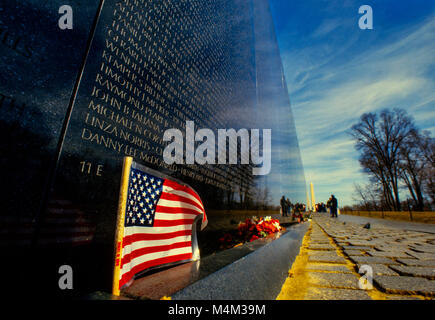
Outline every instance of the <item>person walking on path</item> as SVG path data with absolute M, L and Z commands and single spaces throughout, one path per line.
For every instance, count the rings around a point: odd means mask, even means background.
M 297 219 L 298 223 L 300 223 L 304 221 L 303 216 L 301 211 L 301 207 L 300 204 L 296 204 L 293 209 L 292 220 Z
M 334 195 L 331 195 L 331 216 L 337 218 L 338 202 L 337 197 L 336 199 Z
M 292 205 L 292 204 L 289 198 L 287 198 L 286 201 L 286 214 L 287 216 L 291 215 Z
M 330 197 L 327 202 L 326 204 L 326 208 L 330 209 L 329 210 L 330 217 L 333 217 L 332 210 L 332 206 L 331 201 L 332 201 L 331 197 Z
M 283 195 L 280 201 L 281 208 L 282 214 L 283 217 L 287 216 L 287 205 L 286 200 L 284 195 Z

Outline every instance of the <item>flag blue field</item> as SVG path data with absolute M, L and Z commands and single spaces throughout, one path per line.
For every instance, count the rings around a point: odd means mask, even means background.
M 120 261 L 120 276 L 119 289 L 133 281 L 135 275 L 150 268 L 192 260 L 196 258 L 192 246 L 192 232 L 197 220 L 202 218 L 201 230 L 207 225 L 207 219 L 203 205 L 199 196 L 191 187 L 167 178 L 163 178 L 154 173 L 152 174 L 143 169 L 131 168 L 130 172 L 125 210 L 124 229 L 122 243 L 122 253 Z

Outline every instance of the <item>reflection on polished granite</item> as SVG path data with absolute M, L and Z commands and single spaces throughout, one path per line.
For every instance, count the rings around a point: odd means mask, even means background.
M 265 238 L 261 238 L 252 242 L 249 242 L 242 245 L 207 256 L 198 261 L 190 262 L 180 265 L 172 267 L 156 272 L 151 272 L 135 280 L 129 287 L 122 291 L 123 296 L 136 299 L 159 299 L 164 296 L 169 296 L 195 282 L 206 277 L 215 272 L 236 261 L 279 238 L 289 232 L 289 228 L 284 231 L 273 234 Z
M 287 228 L 287 232 L 283 233 L 276 239 L 265 244 L 249 254 L 184 288 L 171 296 L 171 300 L 275 300 L 281 289 L 290 268 L 299 252 L 303 237 L 308 229 L 310 223 L 306 222 Z
M 242 214 L 269 215 L 261 210 L 279 212 L 280 198 L 284 195 L 294 202 L 304 202 L 306 187 L 294 121 L 270 8 L 268 0 L 150 1 L 91 0 L 74 2 L 74 28 L 66 31 L 55 26 L 63 0 L 1 0 L 0 5 L 0 121 L 0 147 L 3 151 L 0 181 L 6 182 L 0 196 L 2 210 L 0 215 L 2 256 L 5 261 L 14 261 L 14 268 L 2 263 L 0 273 L 5 274 L 3 286 L 21 296 L 21 288 L 34 289 L 34 296 L 64 298 L 83 296 L 96 291 L 110 292 L 112 286 L 114 242 L 117 224 L 123 161 L 125 156 L 133 156 L 136 162 L 187 184 L 198 193 L 210 219 L 200 242 L 204 257 L 216 251 L 220 232 L 226 232 L 225 226 L 236 227 Z M 212 157 L 200 162 L 195 151 L 195 161 L 187 161 L 188 155 L 186 124 L 192 120 L 193 127 L 206 129 L 213 134 L 227 132 L 223 150 L 228 154 L 222 163 Z M 181 161 L 169 162 L 162 156 L 169 144 L 164 135 L 172 129 L 184 133 Z M 67 263 L 74 271 L 74 291 L 64 290 L 58 287 L 58 268 Z M 236 161 L 231 160 L 233 135 L 253 137 L 254 130 L 258 131 L 259 150 L 236 138 Z M 241 160 L 244 147 L 271 171 L 263 175 L 255 175 L 252 169 L 261 163 Z M 260 132 L 271 129 L 270 146 L 267 150 Z M 204 259 L 198 272 L 211 272 Z M 219 255 L 213 263 L 224 265 L 224 257 L 227 253 Z M 243 247 L 236 256 L 246 254 Z M 214 210 L 223 216 L 213 216 Z M 194 143 L 194 151 L 200 146 Z

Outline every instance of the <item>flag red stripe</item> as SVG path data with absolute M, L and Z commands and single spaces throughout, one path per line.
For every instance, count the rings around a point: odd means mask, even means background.
M 196 202 L 186 197 L 185 197 L 178 195 L 165 192 L 163 192 L 160 198 L 160 199 L 176 201 L 187 203 L 195 206 L 202 211 L 204 211 L 204 209 Z
M 163 183 L 163 191 L 160 195 L 159 200 L 163 200 L 154 207 L 155 212 L 153 228 L 161 228 L 162 234 L 148 233 L 145 227 L 142 232 L 134 229 L 130 232 L 139 232 L 124 237 L 123 242 L 123 247 L 132 245 L 133 252 L 124 252 L 125 256 L 121 257 L 121 270 L 124 269 L 125 274 L 123 274 L 119 282 L 121 287 L 129 282 L 137 273 L 152 267 L 164 265 L 173 262 L 178 262 L 192 259 L 192 254 L 186 249 L 192 247 L 192 242 L 185 239 L 174 239 L 180 236 L 192 236 L 191 226 L 196 220 L 191 218 L 203 214 L 203 221 L 207 220 L 203 204 L 198 194 L 191 188 L 170 180 L 165 179 Z M 153 240 L 167 240 L 159 245 L 146 243 Z M 167 257 L 158 258 L 153 257 L 157 252 L 157 256 L 171 254 L 171 250 L 177 250 Z M 176 227 L 175 230 L 182 228 L 188 230 L 181 230 L 177 231 L 169 230 L 165 233 L 165 228 Z M 171 215 L 173 220 L 164 214 L 181 214 L 176 216 Z M 133 249 L 136 241 L 143 241 L 143 243 L 137 243 L 137 249 Z M 187 251 L 190 253 L 180 253 L 180 251 Z M 181 242 L 172 243 L 177 240 Z M 174 192 L 168 189 L 174 189 Z M 182 208 L 186 206 L 191 208 Z
M 178 207 L 172 207 L 164 206 L 157 204 L 156 209 L 155 209 L 157 214 L 157 212 L 166 213 L 172 213 L 189 214 L 193 214 L 197 215 L 200 214 L 199 212 L 193 209 Z
M 121 265 L 123 266 L 128 263 L 130 263 L 132 259 L 139 257 L 143 255 L 151 253 L 168 251 L 172 249 L 182 248 L 184 247 L 188 247 L 192 246 L 190 241 L 185 241 L 187 242 L 180 242 L 174 243 L 167 245 L 140 248 L 135 250 L 130 253 L 126 254 L 122 259 L 121 261 Z
M 194 219 L 187 219 L 169 220 L 156 220 L 158 219 L 154 220 L 154 227 L 166 227 L 182 225 L 189 225 L 193 224 Z
M 188 193 L 196 198 L 201 204 L 203 207 L 203 204 L 198 194 L 192 189 L 186 186 L 184 186 L 173 181 L 167 179 L 164 181 L 164 185 L 168 186 L 174 189 L 180 190 L 185 192 Z
M 192 253 L 187 253 L 189 254 L 183 254 L 151 260 L 145 262 L 133 267 L 130 271 L 124 274 L 121 279 L 119 285 L 121 287 L 127 283 L 135 274 L 146 269 L 154 266 L 161 265 L 173 262 L 191 259 L 192 257 Z
M 153 234 L 135 234 L 124 237 L 123 243 L 123 247 L 127 246 L 134 242 L 138 241 L 155 240 L 162 240 L 169 239 L 181 236 L 190 235 L 191 235 L 191 230 L 183 230 L 179 231 L 167 233 Z

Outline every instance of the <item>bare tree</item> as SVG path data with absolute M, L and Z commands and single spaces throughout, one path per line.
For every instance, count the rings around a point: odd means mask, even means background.
M 430 137 L 430 133 L 428 131 L 424 131 L 421 136 L 419 144 L 423 156 L 426 162 L 426 165 L 424 171 L 424 176 L 423 180 L 424 190 L 431 200 L 432 204 L 435 205 L 435 138 Z
M 412 198 L 415 204 L 415 208 L 420 211 L 422 211 L 424 207 L 423 187 L 423 183 L 425 179 L 427 162 L 423 154 L 425 152 L 423 148 L 423 141 L 424 137 L 416 130 L 411 132 L 408 138 L 407 137 L 399 148 L 400 152 L 400 177 L 407 187 Z
M 378 208 L 378 198 L 379 200 L 378 189 L 373 185 L 366 185 L 362 186 L 356 183 L 354 183 L 354 190 L 356 197 L 353 199 L 359 201 L 364 208 L 368 211 L 373 210 L 377 210 Z
M 351 127 L 350 134 L 356 141 L 356 149 L 361 152 L 360 162 L 366 172 L 370 174 L 383 188 L 383 192 L 386 202 L 391 204 L 394 210 L 400 210 L 401 206 L 399 196 L 399 182 L 401 170 L 400 163 L 400 148 L 410 134 L 416 130 L 412 118 L 407 115 L 406 111 L 400 109 L 388 110 L 386 109 L 381 111 L 379 116 L 374 113 L 366 113 L 362 115 L 359 122 Z
M 363 168 L 363 172 L 367 173 L 369 175 L 369 179 L 372 184 L 371 188 L 376 191 L 380 198 L 380 202 L 385 204 L 385 206 L 388 210 L 392 210 L 394 207 L 394 198 L 390 184 L 388 182 L 384 168 L 382 164 L 375 156 L 370 153 L 366 153 L 361 155 L 359 160 Z M 366 185 L 365 189 L 369 188 Z

